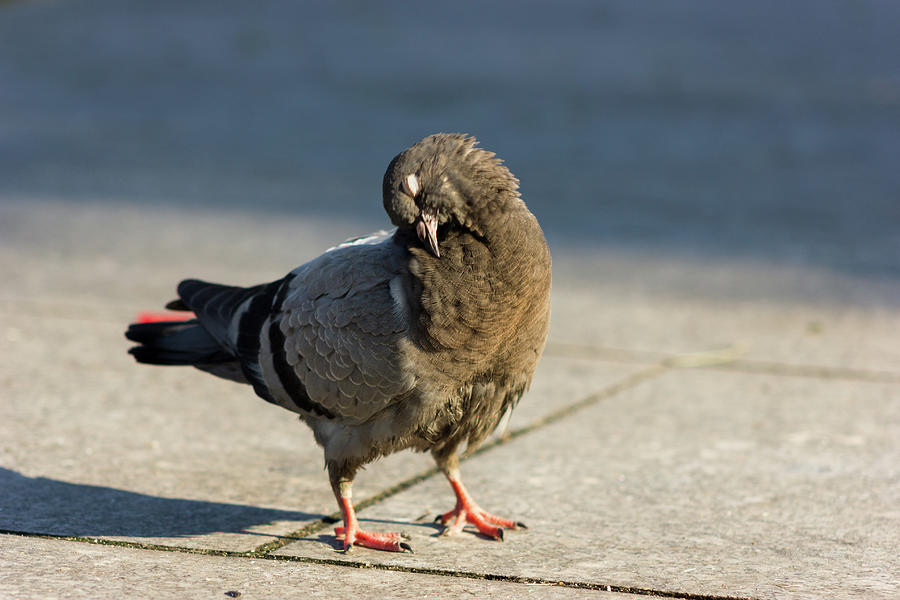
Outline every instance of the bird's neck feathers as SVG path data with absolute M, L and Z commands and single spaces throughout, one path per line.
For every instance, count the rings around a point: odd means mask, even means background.
M 549 295 L 550 279 L 550 255 L 542 232 L 536 220 L 521 200 L 515 196 L 512 209 L 482 220 L 479 232 L 458 226 L 448 226 L 440 242 L 440 258 L 433 256 L 412 236 L 407 237 L 410 256 L 412 327 L 421 347 L 435 351 L 452 350 L 456 361 L 470 366 L 482 363 L 487 369 L 506 345 L 515 345 L 520 336 L 539 338 L 547 333 L 540 328 L 547 317 L 540 310 Z M 450 368 L 446 363 L 441 368 Z

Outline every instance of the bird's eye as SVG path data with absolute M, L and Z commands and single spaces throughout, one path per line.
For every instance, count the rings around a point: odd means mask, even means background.
M 418 178 L 415 174 L 411 174 L 402 179 L 401 184 L 401 188 L 404 193 L 414 198 L 416 197 L 420 189 Z

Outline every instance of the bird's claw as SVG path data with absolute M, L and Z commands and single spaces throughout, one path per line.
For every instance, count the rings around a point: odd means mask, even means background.
M 468 507 L 458 506 L 453 510 L 437 516 L 434 522 L 446 526 L 439 536 L 448 536 L 460 532 L 466 524 L 471 524 L 484 536 L 501 541 L 504 541 L 504 529 L 527 529 L 524 523 L 501 518 L 484 511 L 475 505 Z
M 344 537 L 343 548 L 344 553 L 349 554 L 354 546 L 362 546 L 373 549 L 380 550 L 398 552 L 413 552 L 411 547 L 408 543 L 400 541 L 403 539 L 410 539 L 408 534 L 392 532 L 374 532 L 360 529 L 357 527 L 351 527 L 348 535 L 347 527 L 335 527 L 335 535 Z

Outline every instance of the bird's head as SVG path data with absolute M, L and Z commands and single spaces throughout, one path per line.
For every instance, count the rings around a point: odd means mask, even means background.
M 440 133 L 425 138 L 395 157 L 388 166 L 383 181 L 383 200 L 385 209 L 394 225 L 400 228 L 414 228 L 420 241 L 436 257 L 440 257 L 440 243 L 448 228 L 458 227 L 480 236 L 484 235 L 483 225 L 501 214 L 518 198 L 518 181 L 494 154 L 478 147 L 475 137 L 457 133 L 449 134 Z

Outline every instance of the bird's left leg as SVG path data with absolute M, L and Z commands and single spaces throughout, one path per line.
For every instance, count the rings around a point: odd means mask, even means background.
M 452 452 L 441 451 L 432 453 L 439 467 L 445 475 L 454 491 L 457 501 L 454 509 L 437 517 L 434 522 L 439 522 L 446 527 L 442 535 L 456 534 L 468 523 L 474 525 L 481 534 L 494 539 L 503 540 L 504 534 L 503 529 L 523 529 L 527 528 L 524 523 L 499 517 L 486 512 L 476 503 L 467 490 L 461 480 L 459 469 L 459 459 L 454 447 Z
M 335 528 L 335 535 L 344 537 L 343 546 L 344 550 L 349 552 L 353 545 L 357 545 L 379 550 L 402 552 L 406 551 L 412 552 L 411 545 L 402 540 L 401 534 L 393 532 L 374 532 L 360 529 L 352 501 L 352 475 L 343 474 L 341 469 L 329 465 L 329 475 L 334 493 L 342 514 L 344 525 Z

